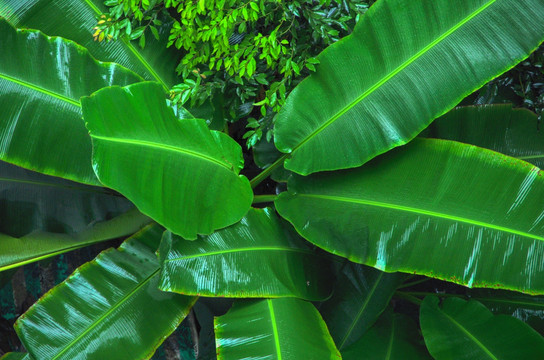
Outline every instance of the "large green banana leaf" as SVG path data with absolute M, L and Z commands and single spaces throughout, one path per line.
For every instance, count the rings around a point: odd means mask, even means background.
M 16 30 L 0 18 L 0 107 L 3 111 L 0 115 L 0 159 L 32 170 L 89 184 L 100 185 L 91 167 L 91 143 L 83 122 L 79 98 L 108 85 L 126 85 L 142 80 L 136 74 L 118 65 L 101 63 L 92 58 L 85 49 L 70 41 L 59 38 L 51 38 L 32 30 Z
M 96 223 L 106 221 L 135 207 L 130 201 L 108 189 L 85 185 L 31 171 L 0 161 L 0 226 L 0 233 L 14 237 L 21 237 L 36 232 L 57 233 L 71 235 L 77 234 L 91 227 Z
M 275 143 L 279 150 L 290 155 L 285 164 L 286 168 L 303 175 L 319 171 L 355 167 L 392 148 L 406 143 L 413 138 L 433 120 L 457 104 L 461 99 L 528 56 L 544 39 L 544 3 L 540 0 L 438 0 L 428 1 L 398 0 L 380 0 L 367 11 L 350 36 L 327 48 L 318 58 L 320 62 L 317 72 L 306 79 L 293 90 L 279 114 L 275 126 Z
M 108 42 L 98 42 L 93 40 L 93 29 L 96 25 L 98 16 L 106 10 L 103 0 L 0 0 L 0 17 L 3 17 L 15 27 L 37 29 L 51 36 L 59 36 L 72 40 L 86 48 L 98 60 L 118 63 L 134 71 L 145 79 L 160 82 L 166 91 L 177 82 L 175 68 L 177 64 L 178 56 L 174 48 L 166 48 L 170 25 L 167 20 L 163 26 L 158 27 L 160 37 L 158 42 L 151 36 L 146 37 L 146 45 L 143 50 L 137 45 L 125 39 Z
M 322 304 L 318 309 L 326 323 L 329 330 L 339 350 L 341 351 L 359 339 L 374 323 L 390 302 L 392 296 L 403 277 L 398 273 L 386 273 L 372 268 L 347 261 L 342 268 L 335 285 L 333 296 Z
M 173 232 L 187 239 L 195 239 L 197 234 L 210 234 L 215 230 L 232 224 L 240 220 L 250 208 L 253 196 L 248 179 L 238 174 L 243 166 L 242 152 L 239 145 L 225 134 L 208 129 L 204 120 L 196 119 L 177 120 L 172 111 L 165 103 L 163 90 L 158 83 L 144 82 L 123 88 L 113 87 L 100 90 L 90 97 L 82 98 L 84 119 L 89 130 L 93 145 L 93 165 L 98 177 L 103 184 L 120 192 L 133 202 L 140 210 Z
M 325 325 L 318 312 L 311 303 L 302 300 L 289 298 L 282 298 L 245 302 L 236 302 L 228 313 L 215 319 L 215 325 L 217 356 L 218 360 L 258 359 L 297 360 L 303 359 L 308 360 L 337 360 L 341 358 Z
M 71 235 L 65 234 L 42 232 L 37 232 L 18 238 L 11 237 L 0 233 L 0 271 L 6 270 L 51 257 L 70 251 L 104 241 L 130 235 L 136 232 L 143 227 L 151 222 L 151 219 L 143 215 L 135 209 L 107 221 L 97 223 L 82 231 Z
M 82 266 L 64 282 L 57 286 L 42 298 L 17 320 L 15 327 L 19 337 L 30 354 L 37 360 L 116 359 L 148 359 L 160 344 L 180 323 L 185 317 L 197 298 L 162 292 L 157 289 L 159 266 L 154 250 L 159 243 L 162 230 L 158 225 L 151 225 L 123 243 L 119 249 L 106 250 L 96 259 Z M 149 248 L 146 244 L 156 244 Z
M 362 336 L 362 338 L 346 349 L 342 353 L 343 360 L 358 360 L 362 359 L 369 360 L 430 360 L 431 358 L 423 345 L 423 340 L 416 325 L 412 319 L 405 315 L 394 313 L 390 310 L 384 313 L 372 328 Z
M 30 360 L 32 359 L 28 353 L 20 353 L 10 352 L 1 357 L 0 360 Z
M 392 151 L 357 169 L 290 178 L 289 192 L 282 193 L 276 201 L 276 208 L 283 217 L 287 218 L 306 239 L 328 251 L 386 271 L 400 271 L 425 275 L 474 287 L 505 288 L 539 294 L 544 294 L 544 179 L 540 170 L 528 163 L 489 150 L 451 141 L 431 139 L 416 139 L 406 146 Z
M 527 161 L 540 168 L 544 167 L 544 132 L 539 129 L 538 118 L 536 114 L 526 109 L 513 109 L 511 104 L 458 107 L 433 122 L 421 135 L 427 137 L 437 138 L 458 141 L 494 150 L 513 157 Z
M 166 232 L 163 237 L 159 251 L 161 267 L 160 289 L 189 295 L 223 297 L 297 297 L 309 300 L 323 300 L 331 294 L 330 268 L 326 259 L 318 256 L 309 248 L 308 244 L 293 231 L 289 224 L 282 223 L 273 210 L 268 209 L 252 209 L 236 224 L 190 242 Z
M 420 323 L 427 348 L 435 360 L 485 360 L 544 359 L 544 339 L 526 324 L 519 320 L 507 315 L 493 315 L 485 306 L 474 300 L 467 301 L 457 298 L 448 298 L 443 300 L 440 307 L 438 297 L 430 296 L 425 298 L 420 309 Z

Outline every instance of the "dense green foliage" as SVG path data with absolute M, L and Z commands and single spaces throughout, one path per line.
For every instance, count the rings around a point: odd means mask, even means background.
M 196 358 L 347 359 L 367 358 L 408 359 L 544 359 L 544 220 L 542 163 L 542 138 L 535 113 L 505 105 L 453 107 L 458 104 L 504 101 L 494 89 L 512 89 L 514 96 L 539 111 L 539 46 L 544 40 L 544 3 L 540 0 L 439 0 L 428 2 L 381 0 L 369 8 L 361 2 L 108 1 L 109 8 L 100 0 L 0 0 L 0 170 L 0 215 L 8 214 L 0 224 L 0 283 L 10 290 L 31 262 L 45 264 L 48 258 L 111 239 L 118 239 L 118 249 L 108 249 L 78 269 L 31 306 L 9 316 L 22 345 L 0 339 L 0 351 L 28 351 L 3 355 L 2 359 L 148 359 L 186 317 L 190 318 Z M 260 120 L 248 120 L 256 132 L 247 134 L 217 125 L 252 115 L 231 113 L 233 108 L 259 100 Z M 251 156 L 241 150 L 246 138 L 253 145 L 262 125 L 274 132 L 274 142 L 260 142 Z M 254 164 L 265 169 L 250 181 L 246 178 Z M 506 80 L 517 74 L 525 79 L 520 87 Z M 240 100 L 252 88 L 263 90 Z

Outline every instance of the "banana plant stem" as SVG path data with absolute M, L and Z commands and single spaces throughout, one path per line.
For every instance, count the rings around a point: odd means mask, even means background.
M 277 195 L 258 195 L 254 196 L 253 204 L 264 203 L 270 202 L 274 202 L 277 197 Z
M 272 171 L 283 163 L 286 158 L 287 158 L 288 154 L 286 154 L 282 156 L 271 165 L 267 168 L 265 169 L 249 182 L 252 188 L 254 188 L 258 185 L 265 179 L 269 176 Z
M 423 278 L 425 279 L 420 279 L 415 281 L 403 284 L 397 287 L 397 290 L 409 287 L 422 283 L 423 283 L 427 281 L 431 279 L 429 278 Z

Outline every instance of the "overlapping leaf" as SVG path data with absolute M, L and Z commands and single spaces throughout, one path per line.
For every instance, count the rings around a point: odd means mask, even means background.
M 402 279 L 401 273 L 387 273 L 368 267 L 350 262 L 346 262 L 342 268 L 335 285 L 333 296 L 322 304 L 319 309 L 338 348 L 341 351 L 359 339 L 374 323 L 387 306 L 392 296 Z
M 537 115 L 526 109 L 513 109 L 512 104 L 458 107 L 436 120 L 424 131 L 423 136 L 458 141 L 490 149 L 531 163 L 540 168 L 544 167 L 544 133 L 539 128 Z
M 26 349 L 36 360 L 85 359 L 148 359 L 160 344 L 180 323 L 197 298 L 162 292 L 157 289 L 159 267 L 154 251 L 159 242 L 162 231 L 157 225 L 146 228 L 127 241 L 117 250 L 111 249 L 104 252 L 96 259 L 82 266 L 64 282 L 56 287 L 36 303 L 16 321 L 15 328 Z M 155 244 L 151 248 L 147 244 Z
M 461 99 L 528 56 L 544 39 L 544 3 L 539 0 L 437 0 L 433 1 L 383 0 L 372 6 L 357 25 L 352 34 L 326 49 L 318 58 L 320 63 L 316 73 L 306 79 L 293 90 L 277 118 L 275 130 L 275 143 L 279 150 L 290 155 L 285 164 L 286 168 L 303 175 L 325 170 L 334 170 L 359 166 L 377 155 L 410 141 L 433 120 L 457 104 Z
M 15 27 L 37 29 L 50 36 L 59 36 L 72 40 L 88 49 L 92 56 L 99 60 L 118 63 L 135 72 L 146 79 L 160 82 L 166 91 L 177 82 L 175 70 L 178 56 L 175 49 L 166 47 L 170 25 L 167 20 L 159 29 L 159 42 L 151 36 L 147 37 L 145 49 L 141 49 L 137 44 L 124 39 L 118 41 L 102 42 L 94 41 L 93 35 L 98 16 L 106 10 L 103 0 L 0 0 L 0 17 L 3 17 Z
M 412 319 L 405 315 L 393 313 L 392 311 L 386 311 L 380 318 L 373 327 L 364 334 L 362 338 L 349 347 L 342 351 L 342 359 L 347 360 L 371 359 L 374 360 L 430 360 L 431 358 L 423 345 L 423 340 L 416 325 Z
M 540 170 L 528 163 L 489 150 L 447 140 L 417 139 L 410 144 L 382 156 L 360 168 L 341 172 L 319 174 L 309 177 L 293 177 L 289 183 L 289 192 L 281 194 L 276 201 L 276 208 L 283 217 L 287 218 L 306 239 L 328 251 L 386 271 L 402 271 L 430 276 L 474 287 L 506 288 L 538 294 L 544 293 L 544 206 L 541 200 L 544 196 L 544 181 Z
M 283 298 L 244 302 L 237 302 L 227 314 L 215 318 L 215 325 L 217 356 L 219 360 L 233 360 L 242 358 L 296 360 L 302 359 L 313 360 L 339 359 L 341 357 L 332 340 L 325 324 L 312 304 L 298 299 Z
M 306 242 L 280 220 L 271 209 L 251 209 L 240 222 L 227 228 L 219 230 L 208 236 L 204 236 L 193 242 L 174 236 L 169 232 L 164 233 L 160 248 L 161 276 L 160 288 L 165 291 L 171 291 L 191 295 L 230 297 L 298 297 L 310 300 L 322 300 L 328 297 L 331 291 L 330 272 L 327 260 L 318 256 L 308 247 Z
M 1 357 L 0 360 L 30 360 L 32 359 L 28 353 L 20 353 L 10 352 Z
M 51 38 L 33 30 L 16 30 L 0 18 L 0 107 L 2 111 L 0 118 L 0 159 L 32 170 L 89 184 L 100 185 L 90 165 L 91 143 L 83 123 L 79 98 L 108 85 L 127 85 L 142 80 L 136 74 L 118 65 L 101 63 L 92 58 L 85 49 L 70 41 L 59 38 Z
M 100 90 L 90 97 L 82 98 L 84 119 L 89 130 L 93 145 L 93 165 L 96 173 L 102 183 L 120 192 L 133 202 L 140 210 L 173 232 L 188 239 L 195 239 L 197 234 L 209 234 L 215 230 L 232 224 L 240 220 L 249 209 L 253 196 L 248 179 L 238 173 L 244 165 L 240 146 L 225 134 L 209 130 L 204 120 L 194 119 L 177 120 L 170 108 L 166 106 L 162 89 L 157 83 L 145 82 L 123 88 L 113 87 Z
M 510 316 L 502 315 L 493 315 L 485 306 L 474 300 L 467 301 L 457 298 L 448 298 L 443 300 L 440 307 L 438 297 L 429 296 L 423 301 L 420 311 L 420 322 L 426 345 L 432 356 L 437 360 L 465 360 L 482 359 L 500 360 L 519 359 L 544 359 L 544 339 L 526 324 L 521 321 Z

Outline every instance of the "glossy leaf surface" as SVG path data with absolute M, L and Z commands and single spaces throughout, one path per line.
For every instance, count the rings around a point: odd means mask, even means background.
M 0 18 L 0 107 L 2 111 L 0 118 L 0 159 L 32 170 L 89 184 L 100 185 L 93 172 L 90 161 L 91 153 L 91 143 L 83 122 L 79 98 L 108 85 L 127 85 L 142 80 L 136 74 L 118 65 L 101 63 L 92 58 L 85 49 L 70 41 L 59 38 L 50 38 L 36 31 L 24 30 L 16 30 Z
M 303 175 L 325 170 L 332 170 L 355 167 L 392 148 L 406 143 L 413 138 L 433 120 L 457 104 L 461 99 L 528 56 L 544 39 L 544 3 L 539 0 L 437 0 L 431 1 L 385 0 L 378 2 L 367 11 L 355 28 L 352 34 L 331 46 L 318 56 L 320 63 L 316 72 L 306 79 L 292 91 L 278 116 L 275 126 L 275 143 L 280 151 L 291 154 L 284 164 L 286 168 Z
M 248 179 L 238 173 L 244 165 L 240 146 L 225 134 L 208 129 L 204 120 L 196 119 L 177 120 L 170 108 L 166 106 L 162 89 L 157 83 L 145 82 L 123 88 L 117 87 L 102 89 L 91 96 L 82 99 L 84 119 L 93 142 L 93 166 L 98 177 L 103 184 L 120 192 L 133 202 L 140 210 L 173 232 L 187 239 L 195 239 L 197 234 L 209 234 L 215 230 L 236 223 L 249 210 L 253 197 Z
M 175 236 L 168 232 L 164 233 L 160 249 L 161 274 L 160 289 L 189 295 L 231 297 L 297 297 L 309 300 L 323 300 L 331 294 L 330 268 L 326 259 L 318 256 L 309 248 L 308 244 L 293 231 L 289 224 L 281 221 L 272 209 L 268 209 L 251 209 L 239 223 L 220 230 L 191 242 Z
M 180 324 L 197 298 L 162 292 L 157 289 L 159 267 L 154 251 L 160 239 L 162 229 L 155 225 L 145 229 L 123 243 L 119 249 L 107 249 L 93 261 L 82 266 L 64 282 L 57 286 L 35 304 L 17 320 L 15 327 L 20 339 L 34 358 L 48 360 L 73 359 L 149 359 L 160 343 Z M 156 244 L 148 248 L 147 243 Z
M 437 360 L 454 360 L 490 359 L 494 360 L 519 359 L 544 359 L 544 339 L 526 324 L 519 320 L 505 315 L 494 315 L 483 305 L 475 300 L 467 301 L 457 298 L 445 298 L 440 306 L 438 297 L 426 297 L 420 308 L 420 323 L 427 347 L 432 356 Z
M 544 293 L 544 263 L 541 258 L 544 251 L 544 180 L 539 169 L 525 162 L 488 150 L 452 141 L 429 139 L 417 139 L 409 144 L 382 156 L 360 168 L 341 172 L 317 174 L 310 177 L 294 177 L 289 181 L 289 193 L 282 193 L 276 201 L 276 208 L 283 217 L 287 218 L 306 239 L 328 251 L 382 270 L 415 273 L 458 283 L 471 287 L 485 287 L 506 288 L 538 294 Z
M 428 137 L 458 141 L 490 149 L 531 163 L 540 168 L 544 167 L 544 132 L 538 128 L 538 118 L 536 114 L 526 109 L 513 109 L 511 104 L 459 107 L 436 119 L 421 135 Z
M 387 310 L 380 318 L 373 327 L 368 330 L 359 340 L 342 352 L 342 358 L 345 360 L 357 360 L 361 359 L 370 360 L 430 360 L 431 358 L 423 345 L 423 340 L 415 323 L 412 319 L 403 314 L 397 314 Z
M 325 302 L 318 308 L 339 350 L 341 351 L 360 338 L 373 324 L 389 303 L 393 294 L 403 278 L 402 274 L 396 273 L 387 273 L 365 266 L 347 261 L 343 267 L 336 281 L 333 296 Z
M 0 233 L 15 237 L 21 237 L 36 232 L 43 232 L 73 235 L 90 228 L 93 224 L 111 219 L 116 216 L 126 212 L 134 207 L 128 200 L 108 189 L 86 185 L 34 172 L 0 161 L 0 226 Z
M 301 359 L 316 360 L 337 359 L 341 358 L 328 331 L 326 326 L 318 312 L 311 303 L 298 299 L 282 298 L 280 299 L 268 299 L 256 301 L 236 302 L 227 314 L 215 318 L 215 325 L 217 356 L 218 360 L 253 359 L 297 360 Z
M 137 44 L 124 39 L 108 42 L 98 42 L 93 39 L 94 28 L 97 22 L 97 18 L 106 8 L 102 0 L 0 0 L 0 17 L 3 17 L 15 27 L 37 29 L 51 36 L 59 36 L 72 40 L 86 48 L 98 60 L 118 63 L 132 70 L 147 80 L 159 81 L 166 90 L 177 82 L 175 71 L 177 63 L 177 55 L 174 48 L 165 48 L 169 32 L 170 23 L 166 21 L 159 29 L 160 40 L 156 41 L 153 36 L 146 37 L 146 46 L 142 50 Z

